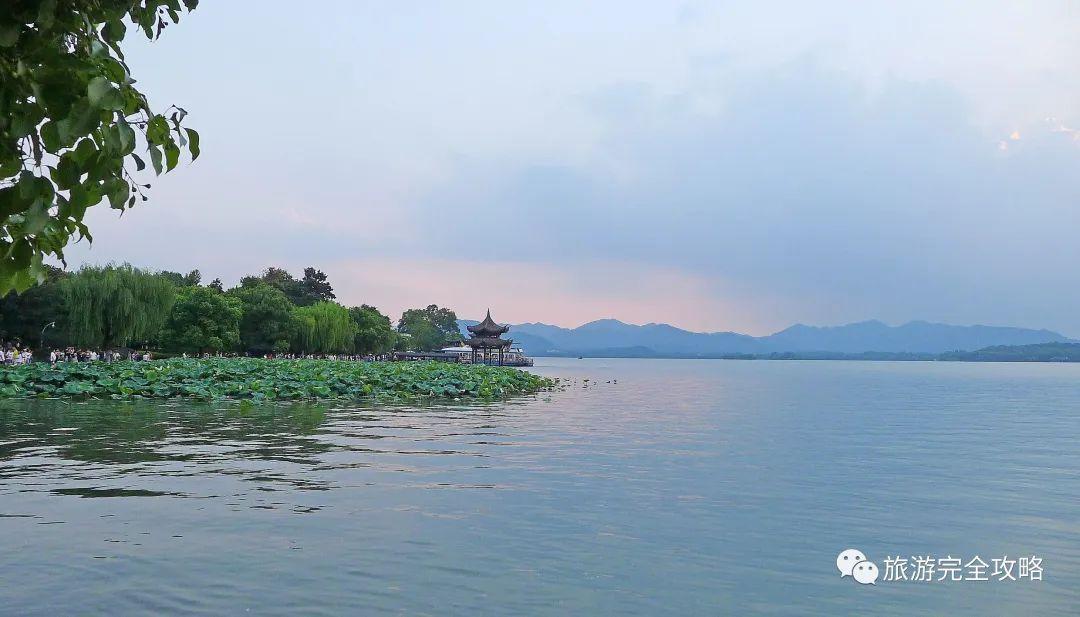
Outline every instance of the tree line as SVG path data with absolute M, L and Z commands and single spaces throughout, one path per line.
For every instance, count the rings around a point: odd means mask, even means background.
M 67 347 L 102 349 L 137 347 L 177 353 L 285 353 L 382 355 L 394 350 L 434 350 L 460 338 L 455 312 L 435 305 L 405 311 L 394 328 L 389 317 L 370 305 L 347 307 L 338 302 L 325 273 L 309 266 L 299 279 L 283 268 L 271 267 L 257 275 L 244 276 L 234 288 L 225 289 L 219 278 L 204 284 L 199 269 L 186 273 L 147 270 L 125 265 L 85 266 L 71 273 L 48 265 L 44 282 L 19 294 L 12 292 L 0 299 L 0 340 L 16 340 L 36 349 Z

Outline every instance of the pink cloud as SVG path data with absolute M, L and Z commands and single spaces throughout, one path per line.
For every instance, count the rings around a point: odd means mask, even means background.
M 346 304 L 372 303 L 395 319 L 404 309 L 433 303 L 453 308 L 461 318 L 480 318 L 489 307 L 497 320 L 510 323 L 541 322 L 571 327 L 599 318 L 615 318 L 632 323 L 663 322 L 698 331 L 729 330 L 762 332 L 769 329 L 743 303 L 717 299 L 714 281 L 680 271 L 625 263 L 590 263 L 567 268 L 544 264 L 509 262 L 496 263 L 461 260 L 373 258 L 341 261 L 327 266 L 340 301 Z

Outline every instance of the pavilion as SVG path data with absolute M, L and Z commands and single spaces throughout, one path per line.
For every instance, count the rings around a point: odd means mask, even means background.
M 493 321 L 488 309 L 485 319 L 481 322 L 466 329 L 470 332 L 470 338 L 462 342 L 472 349 L 471 361 L 475 364 L 479 356 L 481 363 L 491 363 L 490 350 L 498 350 L 498 365 L 503 366 L 504 351 L 510 347 L 513 339 L 504 339 L 500 337 L 509 330 L 509 326 L 499 325 Z

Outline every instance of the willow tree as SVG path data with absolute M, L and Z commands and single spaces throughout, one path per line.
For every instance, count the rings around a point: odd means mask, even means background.
M 71 341 L 77 345 L 106 349 L 135 342 L 149 342 L 157 337 L 173 305 L 176 293 L 174 286 L 165 277 L 124 264 L 119 266 L 86 266 L 62 281 L 67 314 L 64 326 Z
M 199 155 L 199 134 L 181 125 L 186 113 L 182 108 L 153 109 L 138 87 L 120 47 L 131 24 L 153 40 L 168 26 L 179 22 L 183 9 L 194 9 L 198 0 L 3 0 L 0 5 L 0 295 L 12 289 L 20 292 L 45 279 L 44 256 L 64 259 L 64 248 L 71 239 L 92 239 L 84 219 L 86 209 L 107 200 L 112 208 L 122 211 L 146 199 L 147 182 L 135 176 L 150 163 L 157 174 L 174 169 L 185 146 L 193 159 Z
M 299 307 L 294 311 L 296 327 L 296 333 L 293 345 L 297 351 L 319 353 L 331 353 L 348 352 L 353 350 L 358 327 L 351 317 L 348 309 L 334 302 L 323 301 L 304 307 Z

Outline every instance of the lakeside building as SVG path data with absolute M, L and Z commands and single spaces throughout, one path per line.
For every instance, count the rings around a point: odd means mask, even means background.
M 469 364 L 473 362 L 473 348 L 463 345 L 458 345 L 443 348 L 437 351 L 397 351 L 392 354 L 391 359 L 395 361 L 438 361 Z M 502 366 L 533 366 L 533 361 L 525 355 L 524 351 L 520 348 L 510 347 L 503 352 Z M 499 365 L 498 354 L 492 350 L 487 352 L 477 352 L 476 363 Z
M 391 356 L 392 361 L 427 361 L 462 362 L 457 354 L 449 353 L 444 350 L 438 351 L 395 351 Z
M 496 359 L 499 366 L 503 365 L 505 352 L 512 344 L 512 339 L 505 339 L 500 336 L 509 331 L 509 326 L 498 324 L 494 322 L 488 309 L 484 320 L 477 324 L 467 327 L 471 337 L 462 342 L 472 350 L 470 362 L 474 364 L 479 363 L 494 364 Z
M 497 323 L 492 319 L 489 308 L 483 321 L 477 324 L 467 327 L 470 336 L 459 344 L 441 349 L 443 353 L 455 354 L 459 362 L 489 364 L 494 365 L 531 366 L 532 362 L 520 347 L 513 347 L 513 340 L 502 338 L 502 335 L 508 332 L 511 327 Z
M 522 348 L 512 346 L 504 351 L 503 358 L 503 365 L 510 366 L 532 366 L 534 361 L 526 356 Z M 463 344 L 444 348 L 440 351 L 445 354 L 453 354 L 459 363 L 472 363 L 473 348 Z M 486 357 L 478 353 L 478 363 L 498 364 L 498 359 L 497 354 L 491 353 Z
M 471 337 L 436 351 L 393 352 L 392 359 L 398 361 L 417 361 L 428 360 L 463 363 L 508 366 L 533 366 L 533 361 L 526 356 L 522 348 L 513 346 L 513 340 L 501 337 L 510 330 L 509 326 L 498 324 L 492 320 L 489 309 L 484 320 L 476 325 L 466 327 Z

